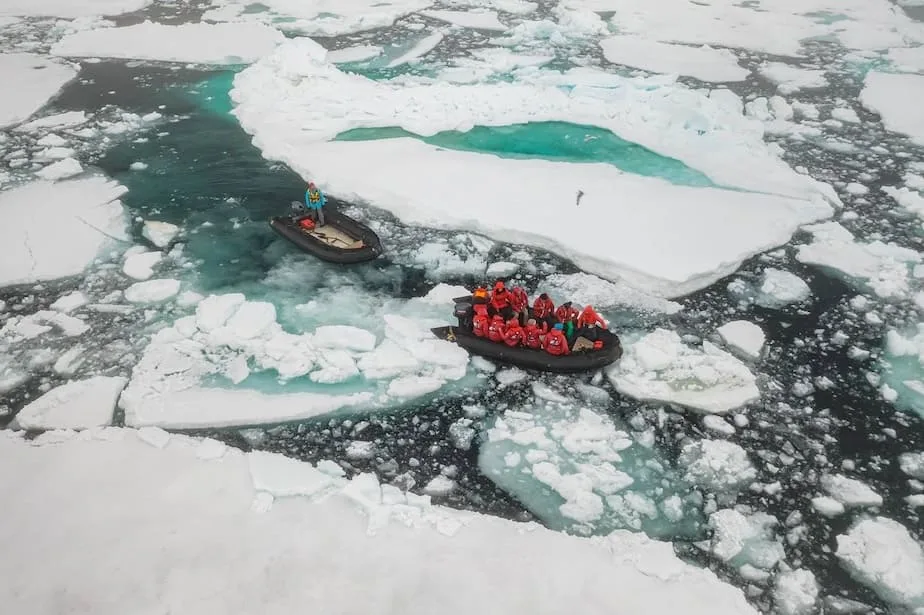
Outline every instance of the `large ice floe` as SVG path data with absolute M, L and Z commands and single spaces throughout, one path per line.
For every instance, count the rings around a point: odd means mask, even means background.
M 706 340 L 702 341 L 702 350 L 686 344 L 676 332 L 663 329 L 657 329 L 637 339 L 624 339 L 625 352 L 621 360 L 607 370 L 607 376 L 615 387 L 625 395 L 642 400 L 674 404 L 707 414 L 722 414 L 760 398 L 755 375 L 739 360 Z
M 6 87 L 0 99 L 0 129 L 23 122 L 55 96 L 63 86 L 77 76 L 77 69 L 72 65 L 30 53 L 0 53 L 0 72 L 8 84 L 16 83 L 16 87 Z
M 0 286 L 50 280 L 79 274 L 96 259 L 102 249 L 113 244 L 114 239 L 125 240 L 125 222 L 122 205 L 118 198 L 127 190 L 119 184 L 98 176 L 59 182 L 35 181 L 0 193 L 0 243 L 4 251 L 0 264 Z
M 537 526 L 432 505 L 428 497 L 405 493 L 364 473 L 347 480 L 335 463 L 307 464 L 266 452 L 243 453 L 213 440 L 171 435 L 154 427 L 140 430 L 106 428 L 80 432 L 48 432 L 31 441 L 0 431 L 0 457 L 17 470 L 0 484 L 6 522 L 0 530 L 0 542 L 6 546 L 0 599 L 11 612 L 38 612 L 92 608 L 99 615 L 183 609 L 194 603 L 222 613 L 287 612 L 306 608 L 327 613 L 500 613 L 561 613 L 578 608 L 586 614 L 612 613 L 614 603 L 624 615 L 667 613 L 681 603 L 690 615 L 758 615 L 740 590 L 720 581 L 713 572 L 681 561 L 668 544 L 626 530 L 595 538 L 574 537 Z M 358 579 L 364 579 L 362 591 L 344 591 Z M 93 566 L 86 566 L 85 553 L 94 553 Z M 458 592 L 462 577 L 467 591 Z
M 150 22 L 146 22 L 125 27 L 84 30 L 66 36 L 50 48 L 53 55 L 69 57 L 99 57 L 224 65 L 231 65 L 251 63 L 270 52 L 285 39 L 282 33 L 266 25 L 251 23 L 225 23 L 221 24 L 191 23 L 176 25 L 167 25 Z
M 442 228 L 474 230 L 504 241 L 523 243 L 559 252 L 584 269 L 608 279 L 621 276 L 630 283 L 663 296 L 678 296 L 706 285 L 735 269 L 747 256 L 787 241 L 799 225 L 830 216 L 834 190 L 788 168 L 762 140 L 763 126 L 743 117 L 730 92 L 713 97 L 668 83 L 626 78 L 585 68 L 569 72 L 535 71 L 527 81 L 457 86 L 437 80 L 379 82 L 341 71 L 326 61 L 326 51 L 308 39 L 283 43 L 275 52 L 238 75 L 231 93 L 237 117 L 266 157 L 286 162 L 303 175 L 319 178 L 330 193 L 387 209 L 409 223 Z M 399 127 L 425 137 L 443 131 L 541 121 L 562 121 L 600 126 L 666 156 L 674 157 L 707 174 L 714 182 L 744 190 L 681 186 L 661 179 L 624 173 L 612 165 L 556 162 L 537 159 L 514 159 L 434 147 L 412 137 L 365 141 L 333 141 L 337 135 L 354 128 Z M 543 211 L 552 216 L 570 210 L 596 223 L 548 226 Z M 460 185 L 477 187 L 479 198 L 474 200 Z
M 384 326 L 381 338 L 371 331 L 348 325 L 322 325 L 310 333 L 289 333 L 277 320 L 276 308 L 269 302 L 249 301 L 240 293 L 208 296 L 197 305 L 195 315 L 184 317 L 154 335 L 120 400 L 127 425 L 181 428 L 265 424 L 310 418 L 348 408 L 368 408 L 398 404 L 436 391 L 448 382 L 460 380 L 467 374 L 468 353 L 456 345 L 434 337 L 428 327 L 447 323 L 447 291 L 453 297 L 466 290 L 440 285 L 424 298 L 411 300 L 402 307 L 413 312 L 415 319 L 401 314 L 401 307 L 383 312 Z M 289 386 L 271 392 L 272 374 Z
M 0 16 L 5 15 L 28 17 L 51 17 L 72 18 L 117 15 L 142 9 L 153 2 L 153 0 L 81 0 L 77 2 L 70 0 L 4 0 L 0 5 Z
M 871 71 L 866 76 L 859 100 L 865 107 L 881 115 L 884 126 L 888 129 L 906 135 L 917 145 L 924 145 L 924 108 L 915 102 L 924 96 L 924 75 L 896 74 Z
M 88 379 L 70 382 L 53 389 L 27 405 L 16 416 L 12 425 L 25 429 L 85 429 L 110 425 L 119 395 L 127 383 L 127 379 L 120 377 L 97 376 Z
M 881 358 L 883 365 L 883 390 L 893 393 L 888 396 L 901 408 L 914 410 L 924 418 L 924 323 L 918 323 L 914 331 L 902 332 L 892 329 L 886 335 L 884 352 Z
M 634 36 L 617 36 L 602 40 L 600 44 L 605 58 L 611 62 L 645 70 L 651 72 L 674 74 L 693 77 L 702 81 L 715 83 L 743 81 L 750 72 L 738 65 L 736 56 L 730 51 L 723 49 L 714 49 L 707 46 L 697 47 L 664 43 Z

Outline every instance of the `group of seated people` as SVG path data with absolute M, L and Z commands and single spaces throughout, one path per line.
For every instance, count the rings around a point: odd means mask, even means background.
M 530 308 L 527 293 L 520 287 L 513 287 L 508 290 L 503 281 L 497 280 L 491 292 L 480 286 L 473 293 L 472 308 L 460 316 L 460 326 L 471 330 L 474 335 L 513 347 L 522 347 L 544 351 L 556 356 L 602 349 L 605 338 L 599 332 L 606 329 L 607 324 L 589 304 L 580 312 L 568 301 L 556 308 L 548 293 L 541 293 Z

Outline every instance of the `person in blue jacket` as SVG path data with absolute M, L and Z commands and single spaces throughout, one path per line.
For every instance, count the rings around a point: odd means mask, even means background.
M 314 182 L 309 182 L 305 195 L 305 203 L 312 218 L 321 226 L 325 225 L 324 218 L 323 208 L 326 203 L 326 197 L 317 187 Z

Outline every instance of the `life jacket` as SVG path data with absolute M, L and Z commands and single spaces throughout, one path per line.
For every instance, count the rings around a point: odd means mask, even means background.
M 516 320 L 512 320 L 511 323 L 507 328 L 504 335 L 504 340 L 505 344 L 511 347 L 516 347 L 521 345 L 524 339 L 524 331 L 523 329 Z
M 578 316 L 578 311 L 572 306 L 568 306 L 562 305 L 555 311 L 555 315 L 558 320 L 563 323 L 575 320 Z
M 577 326 L 579 329 L 583 327 L 589 327 L 596 323 L 605 328 L 607 323 L 599 316 L 591 306 L 586 306 L 578 317 Z
M 491 320 L 487 330 L 487 336 L 491 341 L 500 342 L 504 340 L 505 327 L 503 319 L 497 316 Z
M 528 297 L 525 291 L 520 287 L 514 287 L 510 293 L 510 304 L 514 311 L 520 313 L 528 304 Z
M 315 229 L 315 222 L 310 218 L 302 218 L 298 223 L 300 227 L 306 230 L 311 230 Z
M 529 348 L 538 349 L 541 347 L 541 335 L 542 333 L 538 326 L 534 325 L 527 325 L 524 329 L 525 340 L 523 344 Z
M 546 336 L 543 345 L 544 350 L 550 354 L 556 356 L 569 354 L 570 352 L 567 340 L 564 335 L 560 330 L 553 329 Z
M 491 300 L 491 304 L 495 309 L 495 310 L 499 311 L 505 308 L 509 305 L 510 301 L 509 293 L 505 290 L 500 291 L 495 291 L 492 295 Z
M 309 203 L 319 203 L 321 199 L 321 192 L 317 190 L 313 191 L 309 190 L 307 191 Z
M 554 303 L 549 299 L 542 299 L 541 297 L 537 297 L 533 305 L 534 316 L 537 320 L 545 318 L 554 313 Z
M 483 287 L 477 287 L 473 293 L 473 299 L 474 303 L 487 303 L 488 299 L 488 295 L 487 290 Z
M 489 320 L 486 313 L 476 313 L 473 319 L 472 331 L 474 335 L 481 337 L 486 337 L 488 330 Z

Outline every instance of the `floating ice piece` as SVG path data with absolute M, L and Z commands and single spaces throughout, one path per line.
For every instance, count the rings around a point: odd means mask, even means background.
M 149 220 L 144 222 L 142 231 L 142 235 L 150 241 L 157 247 L 162 249 L 168 246 L 179 233 L 180 229 L 175 225 L 166 222 Z
M 833 498 L 843 505 L 852 507 L 859 506 L 881 506 L 883 502 L 882 496 L 860 481 L 841 475 L 834 475 L 826 474 L 821 477 L 820 483 L 822 488 Z
M 282 33 L 269 26 L 253 23 L 186 23 L 178 25 L 166 25 L 147 21 L 142 23 L 129 26 L 78 31 L 65 37 L 51 47 L 52 55 L 71 57 L 97 57 L 222 65 L 250 63 L 271 52 L 277 45 L 286 40 Z
M 23 122 L 55 96 L 62 87 L 77 75 L 77 70 L 71 65 L 49 59 L 40 55 L 25 53 L 6 54 L 0 52 L 0 72 L 8 83 L 17 83 L 15 88 L 7 88 L 0 100 L 0 129 Z M 8 9 L 5 2 L 0 12 Z
M 673 314 L 679 312 L 682 307 L 679 303 L 645 293 L 619 280 L 611 282 L 590 274 L 580 272 L 573 274 L 554 274 L 545 279 L 541 285 L 542 290 L 549 293 L 556 302 L 571 300 L 580 305 L 591 305 L 597 308 L 616 307 L 632 308 L 655 313 Z
M 85 294 L 79 291 L 75 291 L 65 295 L 63 295 L 50 305 L 50 309 L 65 313 L 68 313 L 87 304 L 89 301 Z
M 176 295 L 179 291 L 181 281 L 173 279 L 154 279 L 142 282 L 138 282 L 125 289 L 124 295 L 127 302 L 137 304 L 150 304 L 161 303 L 170 299 Z
M 424 10 L 419 14 L 455 25 L 478 30 L 495 31 L 506 31 L 508 27 L 498 20 L 498 14 L 494 11 L 458 11 L 436 10 Z
M 904 473 L 916 479 L 924 480 L 924 452 L 916 453 L 904 453 L 899 456 L 899 466 Z
M 649 72 L 675 74 L 692 77 L 707 82 L 717 83 L 743 81 L 749 74 L 748 70 L 738 65 L 737 58 L 732 52 L 725 49 L 716 49 L 706 46 L 699 47 L 666 43 L 636 36 L 616 36 L 602 40 L 600 44 L 605 58 L 611 62 L 645 70 Z
M 811 502 L 814 509 L 820 514 L 826 517 L 832 518 L 844 513 L 846 509 L 842 503 L 830 497 L 824 496 L 820 496 L 812 498 Z
M 911 609 L 924 608 L 924 550 L 903 525 L 884 517 L 860 520 L 845 534 L 837 536 L 837 547 L 836 554 L 844 567 L 854 579 L 870 588 L 886 602 Z
M 41 310 L 29 315 L 10 317 L 0 329 L 0 340 L 16 342 L 25 339 L 31 339 L 48 332 L 55 328 L 59 330 L 64 336 L 73 337 L 81 335 L 90 329 L 84 321 L 60 312 L 49 310 Z
M 68 157 L 51 164 L 35 173 L 39 178 L 52 181 L 56 181 L 73 177 L 82 173 L 84 170 L 78 161 L 73 158 Z
M 831 117 L 836 120 L 848 123 L 860 123 L 860 118 L 854 109 L 847 107 L 837 107 L 831 110 Z
M 0 7 L 0 15 L 13 15 L 27 17 L 44 17 L 81 18 L 122 14 L 139 10 L 150 4 L 154 0 L 93 0 L 77 2 L 71 2 L 67 0 L 5 0 Z
M 800 278 L 794 274 L 783 270 L 772 268 L 767 268 L 763 271 L 761 284 L 759 288 L 759 294 L 756 300 L 757 304 L 764 307 L 775 308 L 803 301 L 809 297 L 811 293 L 809 286 Z
M 116 199 L 125 192 L 125 188 L 101 176 L 55 183 L 43 181 L 32 182 L 0 193 L 0 245 L 4 246 L 3 257 L 0 261 L 0 286 L 49 280 L 80 274 L 96 257 L 100 250 L 110 242 L 110 236 L 124 236 L 124 224 L 122 204 Z
M 359 46 L 349 47 L 341 49 L 328 51 L 326 58 L 330 62 L 336 64 L 342 64 L 365 61 L 377 57 L 383 53 L 383 49 L 381 46 L 369 45 L 363 45 Z
M 783 547 L 774 537 L 774 529 L 779 523 L 773 516 L 763 513 L 757 513 L 746 516 L 733 509 L 722 509 L 710 515 L 709 524 L 715 530 L 711 542 L 711 550 L 714 555 L 731 566 L 736 567 L 748 564 L 762 570 L 772 570 L 784 557 L 785 553 Z
M 890 196 L 902 207 L 920 218 L 924 219 L 924 196 L 917 191 L 911 190 L 907 187 L 896 188 L 891 186 L 882 187 L 882 191 Z
M 90 119 L 84 111 L 70 111 L 62 113 L 55 114 L 39 118 L 18 126 L 13 130 L 16 132 L 23 132 L 27 133 L 34 132 L 50 128 L 58 129 L 75 127 L 85 123 Z
M 500 261 L 489 264 L 485 273 L 485 277 L 489 279 L 500 278 L 505 278 L 510 276 L 517 272 L 520 267 L 521 266 L 517 263 L 506 261 Z
M 86 429 L 110 424 L 120 394 L 127 383 L 127 378 L 98 376 L 86 380 L 74 381 L 54 388 L 26 406 L 16 415 L 13 425 L 21 429 Z
M 804 69 L 784 63 L 772 62 L 766 62 L 759 67 L 758 72 L 768 80 L 777 85 L 777 90 L 784 95 L 789 95 L 804 89 L 815 89 L 827 87 L 828 84 L 823 70 Z
M 254 488 L 258 491 L 263 491 L 271 494 L 275 497 L 298 496 L 310 496 L 315 495 L 334 484 L 332 478 L 321 472 L 313 466 L 285 456 L 281 454 L 262 451 L 252 451 L 247 454 L 248 463 Z
M 777 610 L 782 615 L 809 615 L 815 612 L 815 608 L 819 595 L 819 588 L 814 574 L 810 571 L 803 569 L 781 571 L 776 577 L 773 595 Z
M 757 473 L 743 448 L 736 444 L 725 440 L 701 440 L 684 445 L 680 457 L 680 465 L 686 468 L 686 477 L 689 481 L 706 490 L 718 495 L 735 493 L 743 487 L 755 480 Z
M 724 343 L 751 359 L 759 358 L 765 342 L 765 335 L 762 329 L 756 324 L 742 320 L 727 322 L 716 330 L 724 342 Z
M 607 377 L 621 393 L 637 399 L 658 401 L 677 404 L 704 413 L 724 413 L 758 399 L 760 395 L 756 385 L 756 378 L 742 362 L 707 341 L 702 343 L 702 351 L 684 344 L 677 333 L 659 328 L 638 340 L 625 343 L 625 353 L 618 363 L 607 369 Z
M 852 234 L 837 222 L 828 222 L 805 227 L 814 237 L 814 243 L 798 247 L 797 261 L 833 270 L 841 275 L 851 284 L 861 289 L 869 288 L 882 298 L 905 299 L 910 292 L 911 266 L 922 261 L 919 252 L 892 244 L 886 244 L 877 240 L 866 244 L 856 242 Z
M 153 276 L 153 267 L 157 265 L 163 258 L 162 252 L 156 251 L 149 251 L 147 252 L 135 253 L 128 256 L 123 265 L 123 273 L 127 276 L 134 279 L 143 281 L 148 279 Z
M 924 98 L 924 75 L 881 73 L 883 72 L 871 71 L 865 77 L 863 88 L 860 93 L 859 99 L 863 106 L 879 114 L 885 127 L 889 130 L 907 135 L 916 145 L 924 145 L 924 108 L 913 101 Z
M 394 68 L 414 61 L 422 57 L 437 47 L 442 40 L 444 36 L 442 32 L 437 31 L 430 34 L 418 41 L 410 50 L 389 62 L 386 66 L 388 68 Z

